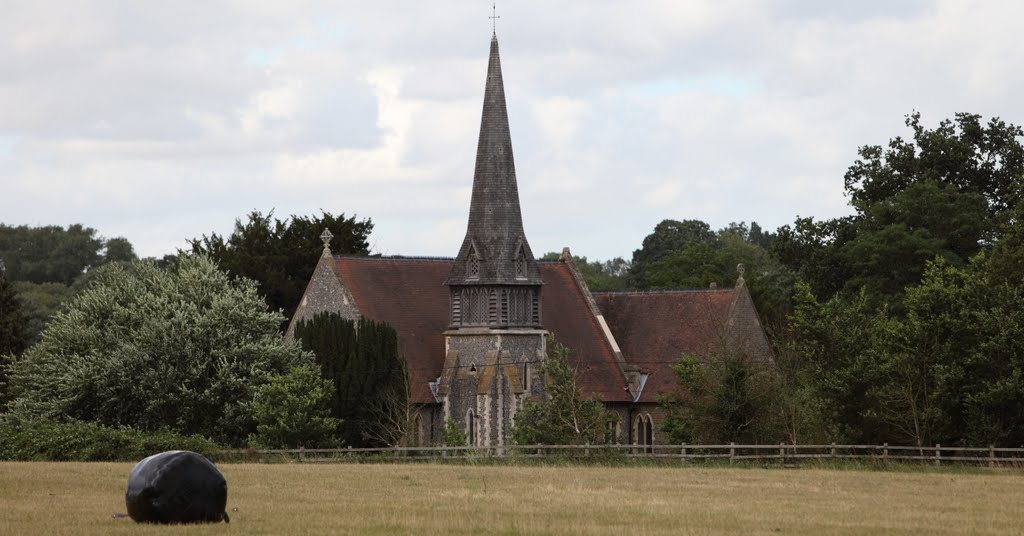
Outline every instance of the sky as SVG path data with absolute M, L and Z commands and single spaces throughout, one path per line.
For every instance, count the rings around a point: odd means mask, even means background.
M 163 256 L 210 232 L 229 234 L 236 219 L 256 210 L 282 217 L 330 212 L 373 219 L 372 252 L 388 255 L 454 256 L 464 239 L 492 25 L 492 2 L 476 0 L 387 1 L 230 1 L 0 0 L 0 224 L 93 226 L 103 237 L 126 237 L 141 256 Z M 744 220 L 771 230 L 801 217 L 830 218 L 849 214 L 842 178 L 862 145 L 886 144 L 894 136 L 911 137 L 903 118 L 916 109 L 930 128 L 962 111 L 1024 124 L 1024 39 L 1019 38 L 1024 4 L 1016 1 L 868 0 L 829 3 L 818 0 L 506 0 L 498 3 L 496 20 L 525 230 L 536 255 L 566 247 L 591 259 L 628 258 L 662 219 L 700 219 L 717 229 Z

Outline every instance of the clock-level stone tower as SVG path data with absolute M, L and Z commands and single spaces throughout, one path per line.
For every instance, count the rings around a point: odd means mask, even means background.
M 542 387 L 536 373 L 545 355 L 545 336 L 541 316 L 541 293 L 543 280 L 523 228 L 497 40 L 495 35 L 491 44 L 467 232 L 446 282 L 449 292 L 449 329 L 445 332 L 446 360 L 436 393 L 443 401 L 445 418 L 453 420 L 464 430 L 470 445 L 497 446 L 504 445 L 523 396 L 538 395 Z

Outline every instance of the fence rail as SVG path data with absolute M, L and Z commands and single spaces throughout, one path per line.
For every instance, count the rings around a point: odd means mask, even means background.
M 531 445 L 365 448 L 323 449 L 244 449 L 219 451 L 220 455 L 227 458 L 258 459 L 269 457 L 288 457 L 304 462 L 325 462 L 368 459 L 402 461 L 419 461 L 451 459 L 461 457 L 510 459 L 585 458 L 601 455 L 634 459 L 697 461 L 768 461 L 784 464 L 796 464 L 811 460 L 867 460 L 905 463 L 986 465 L 990 467 L 1005 467 L 1024 468 L 1024 448 L 982 447 L 875 445 L 793 445 L 789 444 L 755 445 L 730 443 L 717 445 L 662 444 L 658 445 Z

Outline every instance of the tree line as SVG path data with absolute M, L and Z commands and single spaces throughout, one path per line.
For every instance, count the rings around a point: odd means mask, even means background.
M 963 113 L 929 128 L 915 112 L 906 117 L 907 136 L 861 147 L 842 180 L 853 215 L 825 220 L 801 217 L 773 231 L 743 221 L 715 230 L 703 221 L 666 219 L 654 228 L 629 259 L 594 260 L 578 256 L 575 261 L 592 290 L 729 287 L 736 283 L 736 264 L 746 265 L 745 279 L 775 349 L 774 363 L 765 368 L 740 355 L 681 356 L 676 368 L 680 389 L 663 400 L 668 416 L 663 432 L 675 442 L 806 442 L 1021 445 L 1024 441 L 1024 280 L 1020 269 L 1024 256 L 1021 222 L 1024 151 L 1020 126 Z M 93 314 L 113 315 L 120 309 L 99 307 L 87 289 L 118 288 L 114 280 L 136 271 L 155 281 L 155 272 L 201 271 L 196 259 L 206 259 L 230 281 L 248 279 L 255 297 L 245 307 L 276 313 L 277 333 L 296 306 L 322 247 L 318 237 L 325 227 L 332 231 L 334 253 L 369 254 L 370 220 L 327 214 L 279 219 L 255 211 L 237 222 L 229 237 L 213 234 L 190 241 L 189 249 L 159 260 L 137 261 L 126 239 L 99 239 L 95 231 L 81 226 L 37 228 L 0 226 L 0 355 L 15 356 L 44 352 L 48 344 L 79 344 L 82 331 L 76 323 Z M 305 359 L 326 383 L 320 386 L 334 408 L 321 426 L 368 419 L 337 408 L 337 374 L 307 351 Z M 546 437 L 580 437 L 579 430 L 604 430 L 606 423 L 558 435 L 542 419 L 559 411 L 538 406 L 528 410 L 534 431 Z M 163 326 L 185 346 L 211 347 L 209 341 L 175 326 Z M 100 393 L 66 401 L 71 409 L 103 402 Z M 110 377 L 124 377 L 129 365 L 106 365 Z M 280 389 L 310 378 L 274 379 Z M 290 366 L 269 369 L 261 378 L 280 377 Z M 579 394 L 566 387 L 555 399 L 571 400 Z M 217 367 L 196 363 L 196 369 L 212 375 Z M 606 417 L 588 406 L 577 407 L 584 414 Z M 20 407 L 6 387 L 8 409 Z M 119 292 L 140 291 L 147 286 L 141 282 Z M 0 370 L 6 386 L 12 366 Z M 343 433 L 349 444 L 362 433 Z M 237 380 L 226 380 L 217 387 L 227 389 Z M 49 334 L 39 339 L 49 317 Z M 243 441 L 237 433 L 223 440 Z M 99 367 L 102 359 L 82 367 Z M 51 296 L 47 311 L 42 296 Z

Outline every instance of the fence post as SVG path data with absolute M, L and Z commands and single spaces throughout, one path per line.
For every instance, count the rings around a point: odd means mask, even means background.
M 941 459 L 940 461 L 941 452 L 940 448 L 941 446 L 940 444 L 936 444 L 935 447 L 935 465 L 941 465 Z
M 733 463 L 735 455 L 735 444 L 734 442 L 730 442 L 730 449 L 729 453 L 730 459 L 730 464 Z
M 836 443 L 832 441 L 831 446 L 830 453 L 830 457 L 834 458 L 836 455 Z
M 300 444 L 299 447 L 299 458 L 300 462 L 304 461 L 305 457 L 304 452 L 304 446 Z
M 785 463 L 785 444 L 784 442 L 780 442 L 779 454 L 780 458 L 780 462 L 783 466 Z
M 990 444 L 989 451 L 988 462 L 988 466 L 990 467 L 994 467 L 995 465 L 995 456 L 994 445 Z
M 684 443 L 681 444 L 681 459 L 686 457 L 687 450 L 685 441 Z
M 888 447 L 888 443 L 884 443 L 883 446 L 883 461 L 887 462 L 888 460 L 889 451 Z

